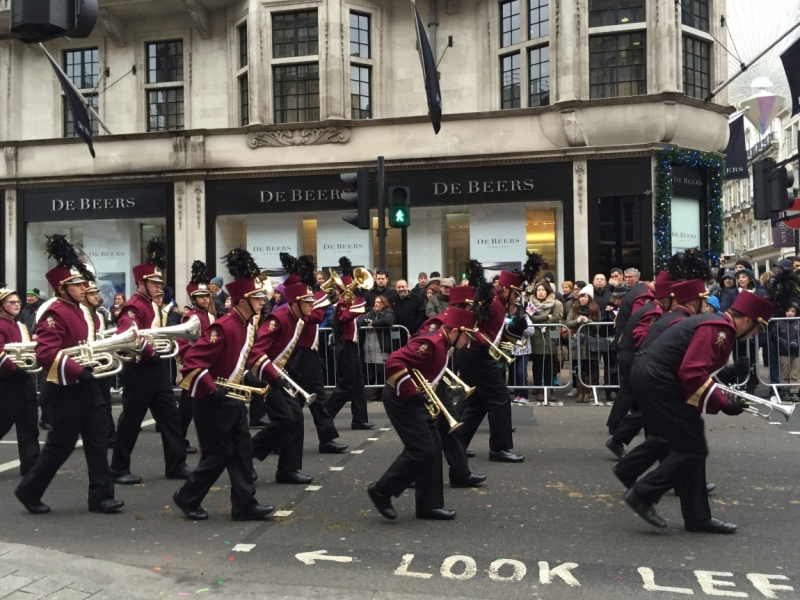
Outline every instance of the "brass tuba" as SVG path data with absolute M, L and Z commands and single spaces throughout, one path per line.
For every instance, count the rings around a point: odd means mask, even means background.
M 185 323 L 169 327 L 138 330 L 138 335 L 146 340 L 162 358 L 172 358 L 176 356 L 178 351 L 177 339 L 185 339 L 193 343 L 201 337 L 202 333 L 202 326 L 199 319 L 196 315 L 192 315 Z
M 23 342 L 21 343 L 10 343 L 6 344 L 4 349 L 9 359 L 19 368 L 29 373 L 37 373 L 41 371 L 41 367 L 37 365 L 37 360 L 35 354 L 35 350 L 36 342 Z
M 426 399 L 425 407 L 432 418 L 436 418 L 441 415 L 445 418 L 450 428 L 448 432 L 451 434 L 464 424 L 455 420 L 438 397 L 431 385 L 420 371 L 416 369 L 411 370 L 412 379 L 419 390 Z

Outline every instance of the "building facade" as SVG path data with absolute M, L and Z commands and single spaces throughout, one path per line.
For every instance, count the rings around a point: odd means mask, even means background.
M 239 244 L 248 248 L 263 268 L 279 268 L 278 253 L 314 254 L 320 266 L 334 265 L 343 253 L 369 268 L 377 264 L 375 234 L 343 223 L 340 173 L 375 164 L 376 156 L 385 156 L 390 184 L 410 186 L 412 197 L 411 228 L 389 231 L 387 258 L 392 279 L 433 270 L 458 277 L 465 258 L 474 257 L 493 267 L 524 262 L 526 249 L 542 253 L 557 279 L 584 279 L 615 266 L 635 266 L 649 277 L 653 268 L 653 179 L 655 155 L 667 145 L 710 152 L 722 152 L 728 140 L 726 92 L 704 104 L 703 99 L 727 73 L 727 61 L 712 41 L 724 37 L 725 0 L 535 0 L 420 0 L 417 4 L 438 62 L 444 115 L 440 134 L 434 135 L 429 120 L 410 4 L 387 0 L 100 0 L 100 21 L 89 39 L 49 41 L 48 50 L 92 103 L 110 133 L 94 122 L 96 159 L 77 138 L 61 90 L 40 47 L 0 41 L 0 188 L 3 192 L 2 247 L 6 280 L 20 288 L 45 285 L 44 233 L 65 232 L 92 257 L 105 290 L 131 292 L 130 266 L 141 260 L 143 244 L 154 235 L 166 236 L 171 250 L 169 282 L 182 290 L 194 258 L 206 259 L 213 271 L 225 276 L 218 257 Z M 685 203 L 673 202 L 673 240 L 707 241 L 707 186 L 685 175 Z M 9 1 L 0 0 L 0 26 L 8 26 Z

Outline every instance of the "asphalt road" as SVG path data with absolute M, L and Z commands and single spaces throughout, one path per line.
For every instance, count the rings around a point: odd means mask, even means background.
M 665 598 L 689 595 L 761 598 L 800 598 L 799 534 L 800 488 L 798 481 L 800 418 L 780 426 L 752 416 L 706 418 L 711 451 L 707 474 L 719 486 L 711 501 L 716 515 L 740 525 L 733 537 L 684 532 L 677 499 L 665 496 L 658 510 L 671 524 L 666 531 L 655 530 L 638 518 L 621 500 L 623 490 L 612 474 L 613 458 L 605 448 L 607 406 L 573 405 L 543 407 L 514 407 L 515 449 L 527 457 L 521 466 L 488 462 L 488 428 L 482 427 L 472 445 L 478 456 L 471 460 L 472 471 L 489 475 L 485 488 L 445 490 L 446 505 L 459 513 L 452 523 L 415 520 L 413 491 L 394 501 L 400 517 L 392 523 L 377 515 L 366 494 L 366 485 L 378 478 L 400 450 L 399 442 L 379 404 L 371 403 L 369 413 L 377 428 L 372 431 L 350 431 L 348 413 L 337 418 L 342 441 L 357 453 L 320 456 L 312 423 L 307 416 L 304 472 L 314 476 L 314 487 L 273 484 L 276 456 L 257 464 L 259 501 L 276 505 L 281 515 L 261 524 L 231 522 L 227 474 L 204 502 L 212 517 L 203 523 L 188 521 L 170 504 L 177 483 L 164 478 L 160 437 L 151 425 L 144 428 L 134 453 L 133 471 L 146 479 L 140 486 L 117 487 L 117 496 L 127 503 L 120 515 L 96 515 L 86 511 L 87 472 L 81 451 L 74 452 L 43 498 L 54 510 L 46 516 L 28 515 L 11 494 L 19 478 L 16 468 L 0 472 L 0 541 L 26 544 L 158 571 L 176 580 L 207 585 L 211 595 L 225 596 L 225 588 L 255 591 L 268 584 L 322 586 L 347 592 L 392 591 L 397 597 L 534 598 Z M 12 432 L 0 444 L 0 468 L 17 458 Z

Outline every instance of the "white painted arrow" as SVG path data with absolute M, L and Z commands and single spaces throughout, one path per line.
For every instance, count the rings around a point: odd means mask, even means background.
M 327 550 L 318 550 L 320 551 L 305 552 L 296 554 L 295 557 L 306 565 L 312 565 L 319 560 L 345 563 L 353 561 L 353 558 L 348 556 L 327 556 Z

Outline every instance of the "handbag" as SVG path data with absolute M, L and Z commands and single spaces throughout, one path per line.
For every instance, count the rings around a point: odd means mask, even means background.
M 605 353 L 609 352 L 610 348 L 610 343 L 613 338 L 596 336 L 590 336 L 588 339 L 588 344 L 590 353 L 595 354 Z

